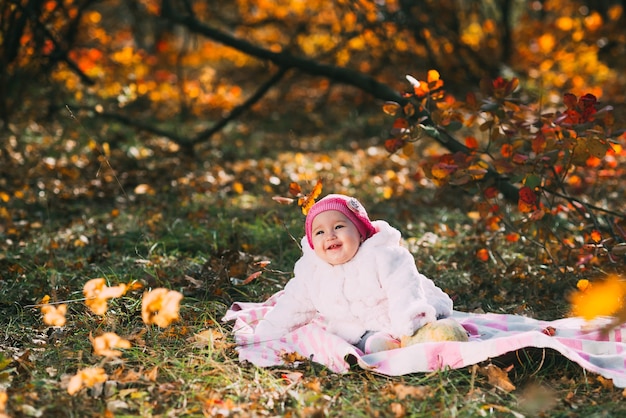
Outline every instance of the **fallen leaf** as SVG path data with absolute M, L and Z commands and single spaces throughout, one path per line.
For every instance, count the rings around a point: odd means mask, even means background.
M 394 417 L 399 418 L 406 416 L 406 408 L 403 404 L 396 402 L 394 402 L 390 404 L 390 408 L 392 413 Z
M 46 305 L 41 306 L 41 311 L 43 315 L 43 320 L 46 325 L 55 326 L 61 327 L 65 325 L 66 321 L 65 317 L 67 309 L 67 304 L 61 304 L 56 306 L 48 304 L 44 304 Z
M 113 298 L 120 297 L 126 293 L 128 286 L 124 284 L 121 284 L 117 286 L 110 287 L 106 286 L 106 282 L 104 278 L 90 279 L 84 286 L 83 293 L 86 299 L 85 303 L 94 314 L 99 315 L 104 315 L 108 309 L 107 302 L 108 299 Z
M 603 389 L 611 391 L 615 388 L 614 387 L 613 381 L 614 380 L 605 378 L 602 376 L 598 375 L 597 378 L 598 382 L 602 385 Z
M 2 413 L 6 411 L 6 407 L 8 399 L 8 396 L 5 390 L 0 390 L 0 413 Z
M 166 328 L 173 322 L 179 319 L 180 302 L 184 296 L 179 292 L 170 290 L 163 288 L 158 288 L 144 294 L 142 300 L 142 319 L 146 325 L 154 324 L 162 328 Z
M 422 400 L 426 399 L 431 395 L 431 391 L 429 387 L 425 386 L 412 386 L 401 384 L 394 384 L 391 388 L 392 393 L 400 400 L 403 400 L 408 397 L 412 397 L 416 400 Z
M 508 376 L 508 371 L 510 371 L 513 366 L 509 366 L 508 368 L 504 370 L 492 364 L 487 365 L 479 368 L 479 371 L 488 378 L 488 382 L 494 386 L 506 392 L 510 392 L 516 389 L 515 385 L 513 385 Z
M 84 387 L 93 387 L 97 383 L 101 383 L 106 381 L 108 377 L 103 368 L 99 367 L 89 367 L 84 369 L 79 370 L 76 375 L 72 376 L 69 382 L 67 389 L 68 394 L 73 395 L 80 391 Z
M 107 332 L 94 338 L 90 335 L 90 339 L 92 343 L 94 354 L 109 357 L 119 357 L 123 353 L 115 348 L 131 348 L 131 342 L 120 337 L 116 334 L 111 332 Z
M 150 381 L 152 382 L 156 382 L 158 374 L 158 366 L 156 366 L 154 367 L 145 373 L 146 378 Z
M 195 334 L 191 337 L 186 340 L 192 343 L 193 347 L 202 349 L 205 348 L 211 348 L 216 349 L 223 348 L 225 344 L 225 338 L 223 334 L 219 331 L 215 329 L 208 329 Z

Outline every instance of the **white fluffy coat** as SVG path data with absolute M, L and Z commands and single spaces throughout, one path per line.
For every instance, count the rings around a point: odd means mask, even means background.
M 448 295 L 417 270 L 412 254 L 400 244 L 401 233 L 384 221 L 373 221 L 377 233 L 363 242 L 355 256 L 345 264 L 333 266 L 320 259 L 309 246 L 305 236 L 302 240 L 303 256 L 295 263 L 294 276 L 287 284 L 276 305 L 256 327 L 255 334 L 264 339 L 279 338 L 292 330 L 308 323 L 317 318 L 321 319 L 326 329 L 355 345 L 366 331 L 385 331 L 397 338 L 410 335 L 425 324 L 452 314 L 452 302 Z

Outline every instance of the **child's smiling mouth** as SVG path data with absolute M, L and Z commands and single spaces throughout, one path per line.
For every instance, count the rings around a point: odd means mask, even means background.
M 327 249 L 328 250 L 333 250 L 341 247 L 341 244 L 334 244 L 330 245 Z

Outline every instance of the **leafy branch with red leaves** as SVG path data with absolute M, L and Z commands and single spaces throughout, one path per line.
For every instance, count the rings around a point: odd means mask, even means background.
M 465 135 L 465 148 L 443 150 L 434 155 L 419 158 L 420 173 L 441 189 L 451 188 L 464 190 L 472 197 L 477 216 L 486 231 L 505 236 L 504 242 L 516 242 L 519 238 L 537 244 L 556 265 L 582 268 L 605 263 L 616 268 L 626 262 L 626 216 L 618 185 L 625 175 L 626 149 L 625 136 L 614 128 L 614 122 L 610 106 L 600 107 L 597 98 L 589 93 L 579 98 L 568 92 L 561 98 L 565 110 L 544 111 L 540 102 L 523 102 L 518 79 L 484 79 L 480 85 L 480 98 L 472 92 L 462 101 L 445 93 L 438 71 L 430 70 L 424 82 L 407 75 L 410 86 L 403 94 L 406 103 L 386 102 L 382 110 L 395 118 L 383 146 L 391 153 L 401 152 L 414 156 L 414 145 L 426 137 L 433 138 L 445 146 L 442 136 Z M 501 188 L 503 183 L 508 185 L 507 193 Z

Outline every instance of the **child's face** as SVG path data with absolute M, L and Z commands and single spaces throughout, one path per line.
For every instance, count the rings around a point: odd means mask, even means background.
M 312 225 L 312 238 L 315 254 L 325 261 L 332 265 L 336 265 L 345 263 L 352 259 L 357 252 L 361 243 L 361 238 L 359 232 L 354 224 L 341 212 L 334 210 L 330 210 L 321 213 L 314 218 Z

